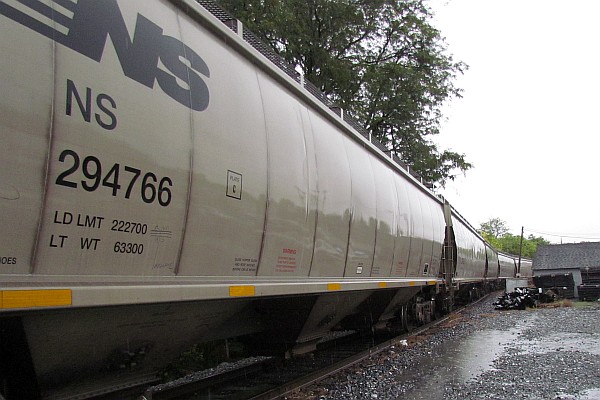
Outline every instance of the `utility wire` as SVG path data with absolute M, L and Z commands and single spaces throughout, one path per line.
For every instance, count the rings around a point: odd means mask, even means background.
M 525 231 L 529 233 L 534 233 L 548 236 L 564 238 L 572 239 L 576 239 L 593 240 L 600 241 L 600 235 L 595 237 L 583 236 L 577 236 L 569 234 L 560 234 L 544 232 L 527 228 L 525 228 Z

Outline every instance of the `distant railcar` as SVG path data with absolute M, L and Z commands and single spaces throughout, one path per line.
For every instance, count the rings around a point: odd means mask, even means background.
M 509 255 L 501 253 L 498 253 L 499 263 L 499 276 L 502 278 L 515 278 L 517 271 L 517 265 L 514 258 Z
M 519 277 L 531 279 L 533 278 L 532 265 L 532 260 L 528 259 L 525 259 L 521 258 L 520 263 Z

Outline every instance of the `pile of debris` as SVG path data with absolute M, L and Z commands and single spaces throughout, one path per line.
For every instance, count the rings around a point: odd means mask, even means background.
M 507 310 L 523 310 L 529 307 L 535 307 L 541 303 L 550 303 L 555 301 L 557 297 L 555 293 L 549 290 L 543 293 L 541 288 L 526 288 L 517 288 L 512 292 L 506 293 L 493 303 L 496 309 Z

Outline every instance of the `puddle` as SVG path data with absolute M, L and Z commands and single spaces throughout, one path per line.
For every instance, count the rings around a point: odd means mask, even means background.
M 508 344 L 514 341 L 521 329 L 519 328 L 514 328 L 508 331 L 488 330 L 474 333 L 468 337 L 457 342 L 449 348 L 449 353 L 446 361 L 454 368 L 454 372 L 458 372 L 459 376 L 454 375 L 454 381 L 458 378 L 464 382 L 476 377 L 487 370 L 492 369 L 493 361 L 502 354 Z
M 493 361 L 502 354 L 508 345 L 514 342 L 518 337 L 523 328 L 519 326 L 507 331 L 497 330 L 486 330 L 473 333 L 467 337 L 461 338 L 435 349 L 428 358 L 419 361 L 414 370 L 407 375 L 403 375 L 402 379 L 430 375 L 436 378 L 425 380 L 426 384 L 407 392 L 403 399 L 422 400 L 428 400 L 434 398 L 443 398 L 443 390 L 447 385 L 455 383 L 463 383 L 475 378 L 484 372 L 493 369 Z

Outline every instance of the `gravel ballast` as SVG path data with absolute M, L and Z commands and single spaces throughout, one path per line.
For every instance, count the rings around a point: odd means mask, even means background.
M 600 399 L 600 303 L 579 303 L 572 306 L 503 311 L 495 310 L 492 304 L 496 297 L 490 296 L 477 304 L 473 305 L 426 333 L 372 357 L 367 361 L 291 395 L 289 399 L 307 398 L 314 399 L 500 399 Z

